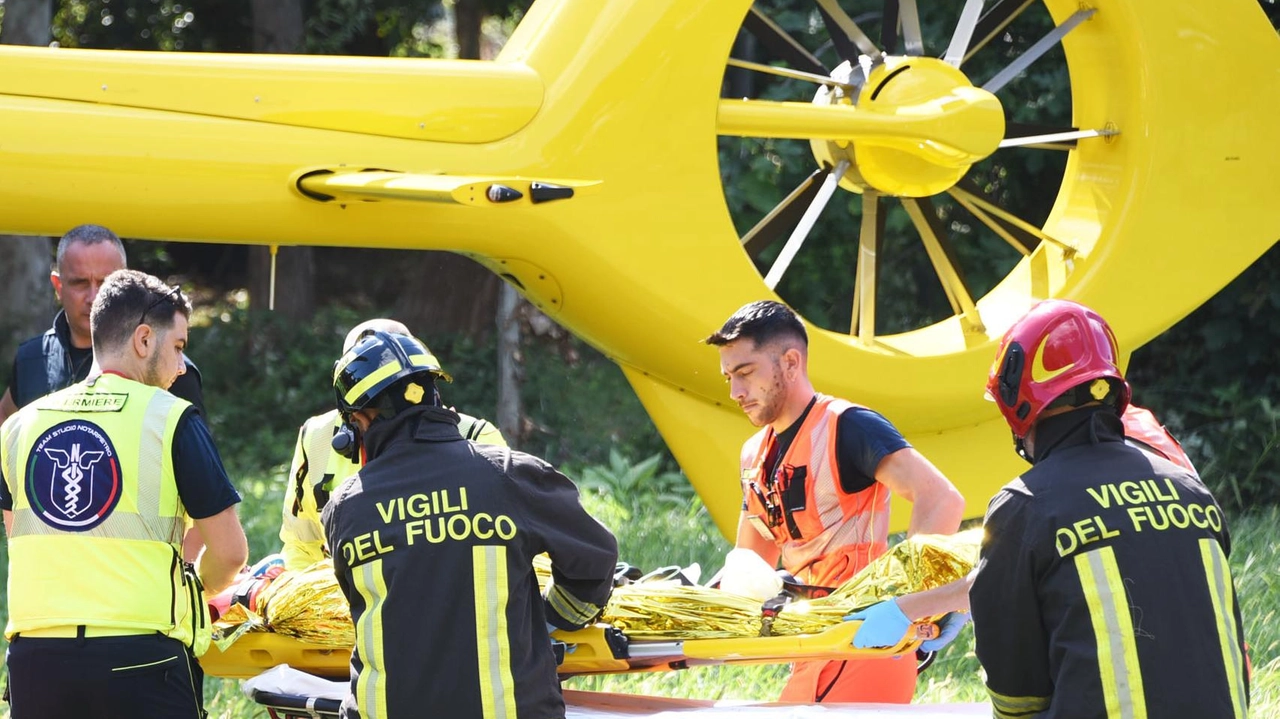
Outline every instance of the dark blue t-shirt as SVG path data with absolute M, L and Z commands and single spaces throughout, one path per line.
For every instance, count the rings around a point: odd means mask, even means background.
M 189 515 L 195 519 L 204 519 L 215 515 L 241 501 L 241 497 L 231 483 L 206 425 L 198 412 L 189 407 L 179 420 L 175 432 L 172 450 L 172 458 L 179 496 Z M 20 486 L 22 478 L 8 478 L 0 484 L 0 509 L 13 510 L 13 500 L 9 488 L 10 482 Z
M 838 420 L 837 461 L 843 489 L 849 493 L 857 492 L 874 485 L 876 471 L 883 459 L 893 453 L 911 446 L 891 422 L 881 414 L 867 408 L 855 407 L 842 412 Z
M 871 487 L 875 481 L 875 473 L 881 461 L 890 454 L 911 446 L 891 422 L 881 414 L 863 407 L 852 407 L 840 414 L 837 424 L 837 465 L 842 487 L 845 492 L 852 494 Z M 816 396 L 796 421 L 777 437 L 777 448 L 772 458 L 772 463 L 785 454 L 816 401 Z M 766 476 L 773 471 L 774 466 L 766 466 Z M 742 509 L 746 509 L 745 497 Z

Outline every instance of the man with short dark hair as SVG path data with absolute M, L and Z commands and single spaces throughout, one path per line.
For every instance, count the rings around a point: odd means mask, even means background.
M 202 674 L 195 660 L 210 644 L 210 625 L 206 598 L 230 584 L 247 557 L 246 540 L 234 507 L 241 499 L 230 482 L 202 418 L 188 403 L 165 390 L 183 373 L 190 305 L 180 290 L 141 272 L 120 270 L 105 276 L 90 313 L 96 372 L 86 380 L 33 401 L 0 425 L 0 502 L 9 543 L 8 619 L 10 702 L 13 719 L 57 719 L 87 716 L 198 717 L 203 715 Z M 203 536 L 206 547 L 193 566 L 183 563 L 183 535 L 189 517 Z
M 128 266 L 125 250 L 120 238 L 104 226 L 85 224 L 71 229 L 59 241 L 56 252 L 56 263 L 49 279 L 62 306 L 51 328 L 43 334 L 23 342 L 16 351 L 8 389 L 0 399 L 0 422 L 33 400 L 82 380 L 88 376 L 93 360 L 90 326 L 90 309 L 106 275 Z M 203 414 L 204 410 L 200 373 L 194 364 L 187 360 L 186 370 L 167 390 L 190 402 Z
M 809 379 L 807 331 L 798 316 L 784 304 L 761 300 L 742 307 L 705 341 L 719 348 L 721 369 L 729 384 L 730 395 L 754 425 L 763 429 L 744 444 L 740 464 L 743 501 L 735 546 L 753 550 L 771 564 L 778 564 L 804 584 L 835 588 L 887 550 L 890 495 L 895 494 L 912 503 L 909 533 L 951 534 L 959 527 L 965 500 L 943 474 L 909 444 L 887 419 L 870 409 L 815 392 Z M 914 694 L 916 672 L 914 661 L 891 659 L 798 663 L 780 699 L 805 702 L 909 702 Z

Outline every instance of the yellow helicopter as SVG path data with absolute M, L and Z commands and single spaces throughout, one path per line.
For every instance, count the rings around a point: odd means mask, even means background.
M 1271 196 L 1280 184 L 1280 41 L 1254 0 L 1220 0 L 1212 6 L 1156 0 L 1044 0 L 1053 30 L 979 86 L 964 65 L 1033 2 L 957 0 L 958 18 L 942 57 L 925 56 L 916 0 L 896 0 L 901 50 L 873 41 L 835 0 L 814 0 L 844 61 L 828 68 L 750 1 L 538 0 L 494 62 L 0 48 L 0 232 L 51 235 L 79 222 L 103 223 L 126 237 L 235 243 L 437 249 L 467 254 L 506 279 L 538 307 L 618 363 L 721 528 L 732 533 L 740 497 L 735 475 L 738 448 L 752 428 L 727 396 L 715 352 L 699 342 L 744 302 L 772 297 L 815 222 L 840 192 L 860 195 L 861 219 L 847 224 L 859 247 L 849 328 L 811 327 L 811 372 L 816 388 L 880 409 L 962 489 L 976 515 L 991 492 L 1021 470 L 1002 421 L 980 393 L 997 337 L 1031 302 L 1048 297 L 1074 298 L 1103 312 L 1129 352 L 1175 323 L 1245 269 L 1280 237 L 1280 218 Z M 905 332 L 877 333 L 878 216 L 889 205 L 907 210 L 953 311 L 946 319 Z M 722 186 L 717 137 L 802 139 L 812 145 L 812 174 L 746 233 L 736 231 Z M 970 167 L 1000 147 L 1067 151 L 1066 169 L 1047 220 L 1020 218 L 964 181 Z M 1001 91 L 1049 48 L 1061 48 L 1070 77 L 1072 125 L 1034 133 L 1006 124 Z M 1017 251 L 1017 260 L 992 290 L 973 293 L 955 262 L 950 237 L 931 213 L 931 196 L 951 197 Z M 722 97 L 726 67 L 811 84 L 810 102 Z M 779 51 L 787 64 L 765 64 L 731 56 L 740 27 Z M 767 272 L 752 262 L 762 244 L 784 243 Z

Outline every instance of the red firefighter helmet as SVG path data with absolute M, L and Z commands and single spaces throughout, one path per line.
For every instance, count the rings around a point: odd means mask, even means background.
M 1130 389 L 1118 366 L 1118 348 L 1114 333 L 1100 315 L 1085 306 L 1067 300 L 1045 300 L 1035 305 L 1006 332 L 1002 339 L 989 375 L 986 391 L 988 399 L 995 401 L 1016 437 L 1022 439 L 1048 405 L 1070 390 L 1085 385 L 1095 400 L 1101 400 L 1111 392 L 1113 385 L 1120 389 L 1116 402 L 1117 412 L 1123 412 L 1130 400 Z M 1113 380 L 1106 384 L 1093 384 L 1098 379 Z

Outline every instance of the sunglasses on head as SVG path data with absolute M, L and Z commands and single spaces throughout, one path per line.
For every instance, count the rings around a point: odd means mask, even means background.
M 146 318 L 149 312 L 156 308 L 166 301 L 177 304 L 183 302 L 183 296 L 180 286 L 174 286 L 170 287 L 169 291 L 157 297 L 145 308 L 141 314 L 137 324 L 140 326 L 145 323 Z

